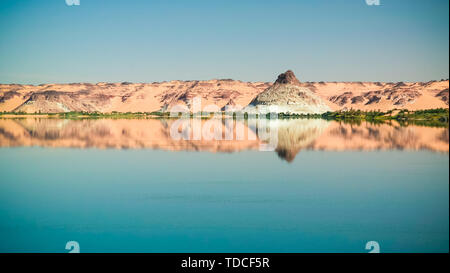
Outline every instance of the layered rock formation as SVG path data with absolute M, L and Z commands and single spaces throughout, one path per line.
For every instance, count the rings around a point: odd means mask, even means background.
M 291 70 L 289 70 L 284 73 L 279 75 L 278 78 L 273 85 L 262 92 L 249 104 L 252 106 L 272 106 L 270 109 L 271 112 L 286 113 L 315 114 L 323 113 L 331 110 L 320 97 L 315 94 L 309 89 L 302 86 Z
M 63 84 L 48 84 L 36 86 L 30 85 L 0 85 L 0 111 L 9 111 L 33 113 L 53 113 L 74 111 L 103 112 L 142 112 L 167 111 L 177 104 L 192 109 L 192 100 L 197 97 L 201 99 L 202 108 L 213 105 L 219 109 L 228 104 L 232 104 L 245 106 L 258 94 L 269 86 L 269 83 L 257 82 L 253 83 L 229 80 L 212 80 L 208 81 L 176 81 L 157 83 L 148 83 L 138 84 L 125 82 L 121 83 L 99 83 L 95 84 L 85 83 Z
M 371 110 L 378 110 L 385 111 L 393 109 L 401 109 L 418 110 L 438 108 L 449 108 L 449 80 L 440 80 L 442 81 L 385 83 L 377 82 L 330 82 L 308 83 L 302 83 L 302 85 L 309 88 L 321 97 L 325 99 L 329 107 L 335 110 L 357 109 L 370 111 Z
M 283 103 L 288 111 L 293 108 L 302 108 L 302 102 L 307 111 L 325 110 L 324 103 L 332 110 L 348 109 L 373 110 L 407 109 L 412 110 L 448 107 L 449 99 L 449 80 L 423 82 L 397 83 L 363 82 L 299 82 L 293 73 L 282 73 L 274 84 L 262 82 L 246 82 L 231 80 L 188 81 L 175 81 L 156 83 L 103 83 L 43 84 L 38 86 L 14 84 L 0 84 L 0 111 L 9 111 L 37 113 L 77 111 L 122 112 L 147 112 L 168 110 L 175 105 L 182 105 L 192 108 L 193 97 L 201 98 L 202 108 L 209 105 L 213 105 L 222 110 L 229 106 L 234 110 L 240 110 L 251 102 L 268 104 L 275 103 Z

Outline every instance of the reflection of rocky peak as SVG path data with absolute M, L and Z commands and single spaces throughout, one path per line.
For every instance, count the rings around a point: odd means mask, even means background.
M 277 145 L 275 150 L 280 158 L 284 159 L 289 162 L 293 161 L 300 150 L 307 148 L 320 136 L 329 125 L 329 122 L 321 119 L 316 119 L 312 120 L 306 119 L 300 119 L 296 120 L 279 120 L 270 123 L 270 130 L 277 130 Z
M 222 132 L 228 131 L 230 135 L 234 135 L 233 140 L 207 140 L 203 138 L 199 140 L 176 140 L 171 137 L 170 129 L 175 120 L 153 119 L 87 119 L 73 120 L 30 118 L 21 119 L 0 119 L 0 147 L 14 147 L 25 146 L 94 148 L 135 149 L 149 148 L 154 149 L 220 152 L 228 152 L 248 150 L 257 150 L 261 148 L 260 144 L 268 142 L 275 145 L 275 150 L 280 157 L 291 163 L 300 150 L 354 151 L 389 150 L 427 150 L 449 153 L 449 137 L 448 128 L 439 128 L 416 126 L 402 127 L 395 123 L 391 124 L 376 124 L 364 123 L 358 125 L 333 122 L 317 119 L 268 120 L 269 138 L 277 137 L 268 141 L 261 136 L 262 130 L 251 125 L 249 120 L 237 120 L 233 126 L 229 127 L 220 119 L 214 120 L 214 126 L 222 127 Z M 243 138 L 237 138 L 238 133 L 244 133 Z M 201 120 L 203 128 L 207 120 Z

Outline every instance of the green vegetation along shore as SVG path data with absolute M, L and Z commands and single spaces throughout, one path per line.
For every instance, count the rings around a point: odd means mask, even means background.
M 349 123 L 359 123 L 363 121 L 366 121 L 374 123 L 382 123 L 394 120 L 403 125 L 411 124 L 420 125 L 440 127 L 449 127 L 449 108 L 438 108 L 436 109 L 432 109 L 411 111 L 406 109 L 396 110 L 391 110 L 386 112 L 378 111 L 369 111 L 353 110 L 329 112 L 321 114 L 306 115 L 292 114 L 280 114 L 278 118 L 320 118 L 328 120 L 342 121 Z
M 437 108 L 439 109 L 434 109 L 411 111 L 405 109 L 399 110 L 391 110 L 387 112 L 375 111 L 371 111 L 365 112 L 357 110 L 342 111 L 336 112 L 328 112 L 322 115 L 322 118 L 333 120 L 342 120 L 344 121 L 361 120 L 373 122 L 382 122 L 392 120 L 398 121 L 401 124 L 409 124 L 424 125 L 442 127 L 448 127 L 449 121 L 449 108 Z
M 305 118 L 310 119 L 319 118 L 328 120 L 332 120 L 348 122 L 356 122 L 367 121 L 377 123 L 382 123 L 391 120 L 395 120 L 401 123 L 413 123 L 419 125 L 426 125 L 443 127 L 448 127 L 449 121 L 449 108 L 439 108 L 437 109 L 419 110 L 413 111 L 404 109 L 396 110 L 391 110 L 386 112 L 378 111 L 370 111 L 352 110 L 329 112 L 321 114 L 296 114 L 292 113 L 266 114 L 266 118 L 270 118 L 274 117 L 280 119 Z M 0 112 L 0 117 L 21 117 L 36 116 L 52 118 L 83 119 L 81 118 L 106 118 L 125 119 L 148 118 L 172 118 L 168 112 L 125 112 L 127 113 L 117 112 L 104 113 L 98 112 L 77 112 L 55 113 L 35 113 L 13 112 Z M 211 117 L 212 113 L 197 115 L 195 117 L 207 118 Z M 221 112 L 222 116 L 231 116 L 236 118 L 237 114 Z M 244 112 L 243 118 L 260 117 L 257 115 L 250 115 Z

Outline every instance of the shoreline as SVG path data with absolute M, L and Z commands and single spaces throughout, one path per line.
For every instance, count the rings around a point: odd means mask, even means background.
M 169 112 L 113 112 L 109 113 L 91 112 L 75 112 L 53 113 L 32 113 L 10 112 L 0 112 L 0 118 L 50 118 L 73 119 L 104 119 L 108 118 L 113 119 L 167 119 L 190 118 L 196 118 L 207 119 L 217 117 L 239 119 L 260 118 L 262 117 L 268 119 L 274 118 L 279 119 L 320 119 L 349 122 L 356 122 L 365 121 L 377 123 L 378 122 L 383 123 L 387 121 L 394 120 L 400 123 L 414 122 L 415 123 L 429 123 L 435 125 L 448 127 L 449 121 L 449 108 L 437 108 L 435 109 L 429 109 L 412 111 L 404 109 L 396 109 L 385 112 L 379 111 L 364 111 L 358 110 L 336 111 L 319 114 L 309 114 L 275 113 L 262 115 L 239 112 L 222 112 L 192 113 L 181 113 L 177 116 L 171 116 Z

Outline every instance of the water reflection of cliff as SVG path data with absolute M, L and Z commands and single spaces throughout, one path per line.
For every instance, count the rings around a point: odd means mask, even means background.
M 144 148 L 183 151 L 193 151 L 228 152 L 258 149 L 260 142 L 252 130 L 243 130 L 245 134 L 242 140 L 225 140 L 217 141 L 213 139 L 209 140 L 202 139 L 196 140 L 174 139 L 171 135 L 170 129 L 175 120 L 145 119 L 83 119 L 79 120 L 43 119 L 6 119 L 0 120 L 0 147 L 34 146 L 51 147 L 96 148 L 137 149 Z M 225 127 L 220 120 L 215 120 L 217 126 Z M 200 123 L 206 123 L 203 119 Z
M 37 118 L 27 118 L 25 119 L 0 119 L 0 147 L 40 146 L 45 147 L 58 147 L 136 149 L 144 148 L 183 151 L 231 152 L 247 150 L 260 150 L 261 144 L 268 141 L 260 137 L 261 130 L 250 121 L 225 121 L 220 119 L 209 121 L 212 131 L 206 133 L 214 135 L 213 128 L 221 128 L 221 135 L 218 141 L 212 137 L 194 140 L 191 132 L 190 139 L 174 139 L 171 130 L 175 121 L 171 120 L 145 119 L 101 119 L 97 120 L 93 119 L 70 120 Z M 267 128 L 275 134 L 270 136 L 276 139 L 275 150 L 279 157 L 291 162 L 301 150 L 331 150 L 335 151 L 354 150 L 427 150 L 439 152 L 449 152 L 449 133 L 448 128 L 438 128 L 414 126 L 402 127 L 397 124 L 385 124 L 377 125 L 366 123 L 359 125 L 353 125 L 316 119 L 312 120 L 299 119 L 268 121 Z M 205 127 L 207 120 L 197 120 L 201 127 Z M 240 139 L 236 136 L 243 133 Z M 228 129 L 228 137 L 225 135 Z
M 300 151 L 304 149 L 309 149 L 316 139 L 319 138 L 330 124 L 330 122 L 319 119 L 313 119 L 309 120 L 305 119 L 300 119 L 296 120 L 278 120 L 269 122 L 271 130 L 277 131 L 277 145 L 275 150 L 280 158 L 284 159 L 289 162 L 292 162 Z

